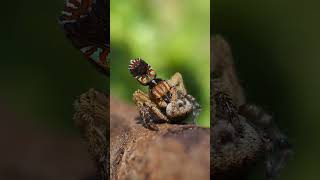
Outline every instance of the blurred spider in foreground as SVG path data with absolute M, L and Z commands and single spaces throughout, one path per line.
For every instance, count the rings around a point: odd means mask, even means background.
M 260 107 L 254 104 L 244 104 L 238 107 L 233 103 L 231 98 L 227 94 L 218 91 L 215 95 L 216 106 L 217 112 L 216 117 L 216 121 L 225 121 L 226 119 L 228 125 L 221 129 L 220 133 L 223 135 L 216 139 L 216 143 L 225 144 L 225 145 L 231 142 L 240 142 L 242 137 L 246 130 L 244 124 L 240 121 L 245 121 L 253 127 L 257 133 L 261 141 L 261 149 L 265 154 L 265 165 L 267 180 L 274 180 L 278 176 L 281 169 L 285 166 L 292 151 L 288 139 L 278 128 L 274 121 L 273 117 L 265 111 Z M 257 144 L 260 141 L 256 141 Z
M 255 165 L 259 160 L 263 158 L 265 165 L 266 180 L 274 180 L 279 174 L 282 168 L 286 165 L 289 158 L 292 153 L 292 148 L 287 137 L 278 127 L 273 116 L 257 105 L 249 103 L 245 100 L 245 96 L 242 88 L 237 76 L 230 47 L 226 41 L 221 36 L 217 36 L 211 39 L 212 46 L 211 57 L 211 142 L 211 163 L 213 175 L 213 179 L 221 179 L 225 180 L 238 179 L 246 179 L 253 169 L 250 168 Z
M 187 91 L 184 86 L 183 79 L 180 73 L 176 73 L 168 80 L 163 80 L 156 77 L 156 71 L 152 69 L 152 67 L 140 58 L 130 60 L 129 68 L 128 68 L 133 77 L 138 80 L 138 82 L 145 86 L 149 86 L 149 94 L 145 93 L 140 90 L 135 91 L 133 95 L 133 99 L 139 111 L 142 121 L 143 125 L 147 128 L 153 130 L 159 130 L 154 124 L 163 122 L 170 123 L 179 123 L 186 119 L 190 114 L 195 125 L 196 119 L 200 111 L 200 105 L 196 101 L 194 97 L 187 93 Z

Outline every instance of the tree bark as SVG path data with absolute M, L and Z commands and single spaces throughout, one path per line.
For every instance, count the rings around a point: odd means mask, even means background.
M 76 101 L 76 107 L 75 120 L 82 131 L 85 138 L 89 145 L 90 151 L 96 162 L 101 175 L 101 168 L 108 168 L 109 162 L 103 160 L 108 156 L 108 150 L 104 151 L 104 144 L 109 142 L 102 136 L 96 134 L 103 134 L 107 124 L 110 124 L 110 175 L 111 179 L 146 179 L 150 180 L 165 179 L 169 180 L 178 179 L 188 180 L 189 179 L 210 179 L 210 154 L 209 150 L 210 146 L 210 129 L 199 127 L 192 125 L 158 124 L 159 131 L 152 131 L 142 126 L 138 121 L 139 115 L 135 107 L 111 98 L 110 103 L 110 120 L 108 117 L 108 103 L 109 99 L 107 95 L 98 91 L 92 89 L 80 96 L 79 100 Z M 101 166 L 101 162 L 105 162 L 105 166 Z M 103 173 L 107 173 L 109 171 L 104 169 Z M 104 118 L 104 123 L 100 120 Z
M 142 125 L 137 123 L 138 114 L 136 108 L 128 106 L 111 99 L 111 130 L 110 136 L 111 142 L 111 175 L 112 179 L 148 179 L 152 180 L 161 179 L 182 179 L 186 180 L 190 179 L 209 179 L 210 176 L 209 163 L 210 156 L 209 151 L 210 146 L 209 135 L 209 129 L 198 127 L 194 125 L 184 125 L 164 124 L 158 125 L 160 131 L 152 131 L 143 127 Z

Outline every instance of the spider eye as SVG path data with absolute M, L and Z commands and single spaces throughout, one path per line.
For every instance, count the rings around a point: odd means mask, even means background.
M 152 81 L 156 76 L 156 71 L 152 69 L 152 67 L 143 60 L 141 58 L 137 58 L 130 61 L 129 68 L 128 68 L 133 77 L 134 77 L 143 85 L 148 85 L 148 83 Z

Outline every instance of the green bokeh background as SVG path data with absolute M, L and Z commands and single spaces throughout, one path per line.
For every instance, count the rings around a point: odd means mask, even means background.
M 147 88 L 141 86 L 129 73 L 127 68 L 130 59 L 140 57 L 147 61 L 157 71 L 158 77 L 165 79 L 169 78 L 176 72 L 180 72 L 184 79 L 185 85 L 189 93 L 193 95 L 198 100 L 202 107 L 202 111 L 198 120 L 199 125 L 206 126 L 210 126 L 210 116 L 209 111 L 210 105 L 209 101 L 210 91 L 210 79 L 209 75 L 210 67 L 210 1 L 177 1 L 167 0 L 163 1 L 157 0 L 152 1 L 146 0 L 137 1 L 111 0 L 111 62 L 111 95 L 132 104 L 132 95 L 135 90 L 142 89 L 147 93 Z
M 320 158 L 319 154 L 320 150 L 320 145 L 319 141 L 320 133 L 319 129 L 320 121 L 319 105 L 320 93 L 319 66 L 320 68 L 320 26 L 319 22 L 320 14 L 319 7 L 320 3 L 309 1 L 294 1 L 286 0 L 278 1 L 274 0 L 268 1 L 245 0 L 239 1 L 226 0 L 220 1 L 211 1 L 211 11 L 213 15 L 211 19 L 212 27 L 212 34 L 220 34 L 224 36 L 232 46 L 234 56 L 238 69 L 238 73 L 246 92 L 249 101 L 261 105 L 274 113 L 274 116 L 281 129 L 287 133 L 294 147 L 294 154 L 287 167 L 283 170 L 279 179 L 284 180 L 320 180 L 319 166 Z M 249 179 L 262 179 L 260 175 L 256 175 Z M 260 170 L 257 174 L 262 174 Z

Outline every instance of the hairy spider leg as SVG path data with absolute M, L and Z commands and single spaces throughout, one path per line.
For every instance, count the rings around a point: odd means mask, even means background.
M 152 130 L 156 130 L 157 131 L 158 129 L 156 125 L 155 124 L 154 120 L 155 116 L 152 112 L 149 107 L 145 106 L 141 106 L 140 108 L 138 107 L 139 108 L 139 112 L 143 122 L 143 125 L 147 128 Z
M 238 114 L 238 110 L 237 108 L 228 94 L 221 92 L 217 91 L 214 96 L 216 103 L 216 107 L 217 111 L 216 116 L 221 119 L 225 119 L 229 120 L 229 122 L 237 127 L 236 129 L 242 130 L 241 129 L 240 124 L 240 120 Z
M 153 129 L 157 129 L 154 125 L 154 121 L 159 120 L 166 121 L 164 122 L 169 122 L 168 118 L 158 109 L 156 104 L 151 101 L 148 96 L 148 95 L 139 90 L 137 90 L 133 95 L 133 99 L 135 103 L 138 108 L 140 114 L 142 118 L 142 120 L 145 126 L 150 128 Z

